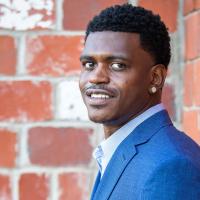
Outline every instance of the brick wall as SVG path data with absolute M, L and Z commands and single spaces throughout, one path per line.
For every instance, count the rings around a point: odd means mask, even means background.
M 199 35 L 200 31 L 200 0 L 188 0 L 184 2 L 184 8 L 183 12 L 184 16 L 185 38 L 184 45 L 185 43 L 185 48 L 184 59 L 185 63 L 184 78 L 184 97 L 183 120 L 183 126 L 186 131 L 191 134 L 191 135 L 196 141 L 200 142 L 200 87 L 199 89 L 200 83 L 200 39 Z
M 60 0 L 43 0 L 39 1 L 25 0 L 16 0 L 14 1 L 0 1 L 0 199 L 11 200 L 84 200 L 88 199 L 96 170 L 96 164 L 91 158 L 92 149 L 96 146 L 103 136 L 101 126 L 89 122 L 85 108 L 82 102 L 78 88 L 79 62 L 79 55 L 83 46 L 84 29 L 89 19 L 96 13 L 103 8 L 113 4 L 125 3 L 125 0 L 103 0 L 99 1 L 87 0 L 78 1 Z M 134 5 L 140 5 L 159 13 L 168 26 L 172 40 L 172 46 L 173 56 L 163 96 L 163 100 L 171 115 L 177 127 L 185 129 L 190 136 L 200 143 L 200 92 L 198 87 L 200 83 L 200 39 L 199 35 L 200 29 L 200 0 L 129 0 Z

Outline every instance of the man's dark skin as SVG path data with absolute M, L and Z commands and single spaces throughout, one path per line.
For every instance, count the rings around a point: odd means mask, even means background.
M 86 40 L 83 52 L 80 59 L 82 64 L 82 69 L 79 84 L 83 99 L 87 107 L 90 120 L 98 123 L 102 123 L 104 128 L 105 138 L 107 138 L 123 125 L 149 108 L 161 102 L 161 94 L 167 71 L 164 65 L 160 64 L 156 65 L 155 60 L 152 55 L 141 47 L 140 39 L 140 35 L 136 33 L 115 32 L 109 31 L 90 33 Z M 151 92 L 152 87 L 156 87 L 157 91 L 154 93 Z M 100 97 L 98 94 L 105 95 Z

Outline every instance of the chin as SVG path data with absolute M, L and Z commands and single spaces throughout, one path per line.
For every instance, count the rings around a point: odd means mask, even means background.
M 103 124 L 105 119 L 102 118 L 102 116 L 96 116 L 88 114 L 90 120 L 96 123 L 100 123 Z
M 96 108 L 92 107 L 92 108 L 88 106 L 87 108 L 88 112 L 88 116 L 90 120 L 96 123 L 105 124 L 108 122 L 110 122 L 116 119 L 117 115 L 116 116 L 116 112 L 113 112 L 114 108 Z
M 113 117 L 115 116 L 102 115 L 88 114 L 90 120 L 94 122 L 94 123 L 98 123 L 106 125 L 112 125 L 114 126 L 122 124 L 121 118 L 117 119 Z
M 104 112 L 98 112 L 98 110 L 94 111 L 96 112 L 88 112 L 88 116 L 90 120 L 96 123 L 100 123 L 103 124 L 108 121 L 112 120 L 112 116 L 109 116 L 108 112 L 107 114 Z

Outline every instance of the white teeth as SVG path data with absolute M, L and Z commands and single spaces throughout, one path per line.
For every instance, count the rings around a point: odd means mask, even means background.
M 106 99 L 110 98 L 109 95 L 103 94 L 91 94 L 91 98 L 95 98 Z

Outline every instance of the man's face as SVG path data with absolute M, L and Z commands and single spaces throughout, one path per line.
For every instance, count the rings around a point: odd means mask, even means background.
M 140 44 L 140 39 L 139 34 L 133 33 L 105 31 L 101 32 L 90 33 L 86 41 L 85 46 L 80 59 L 81 61 L 82 67 L 79 84 L 83 99 L 88 111 L 89 118 L 93 121 L 98 123 L 118 125 L 123 124 L 131 118 L 136 116 L 149 104 L 150 98 L 148 91 L 150 84 L 150 79 L 151 67 L 155 64 L 150 54 L 143 50 Z

